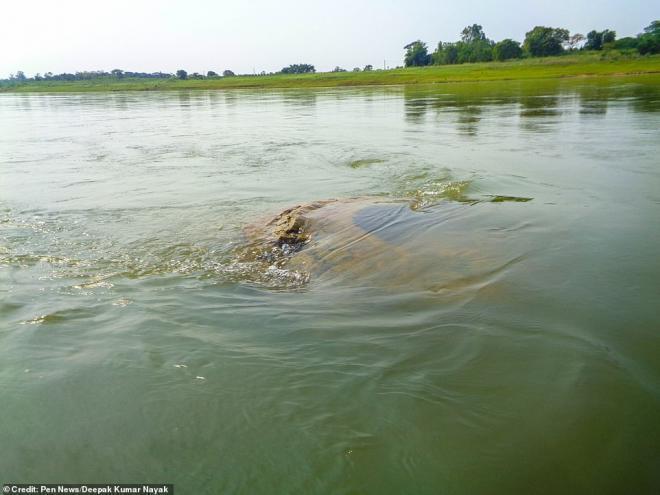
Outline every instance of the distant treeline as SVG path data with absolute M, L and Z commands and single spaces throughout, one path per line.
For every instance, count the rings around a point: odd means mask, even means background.
M 213 71 L 208 71 L 205 75 L 195 72 L 189 74 L 186 70 L 180 69 L 174 73 L 156 72 L 151 73 L 126 71 L 119 69 L 115 69 L 111 71 L 81 71 L 74 73 L 69 73 L 53 74 L 52 72 L 38 73 L 31 77 L 27 77 L 23 71 L 18 71 L 7 79 L 0 79 L 1 82 L 14 84 L 35 81 L 82 81 L 104 79 L 123 79 L 127 78 L 140 79 L 205 79 L 225 77 L 231 77 L 236 75 L 232 70 L 224 70 L 221 75 Z M 241 74 L 241 76 L 258 76 L 278 74 L 295 74 L 316 73 L 315 65 L 307 64 L 292 64 L 275 73 L 271 72 L 267 74 L 264 70 L 258 74 Z M 364 70 L 370 70 L 372 65 L 367 65 Z
M 616 38 L 616 32 L 608 29 L 601 31 L 592 30 L 585 36 L 579 33 L 571 35 L 568 29 L 537 26 L 527 33 L 523 43 L 508 38 L 498 42 L 487 38 L 481 25 L 475 24 L 465 27 L 461 33 L 460 40 L 455 42 L 439 42 L 435 51 L 429 54 L 426 43 L 417 40 L 405 46 L 404 63 L 406 67 L 416 66 L 457 64 L 497 60 L 501 61 L 525 57 L 539 57 L 559 55 L 566 52 L 573 52 L 579 50 L 605 50 L 614 49 L 636 51 L 642 54 L 651 54 L 660 53 L 660 21 L 655 20 L 636 37 Z
M 167 79 L 171 78 L 186 79 L 202 79 L 216 77 L 220 77 L 215 71 L 209 71 L 204 75 L 195 72 L 189 75 L 185 70 L 180 69 L 175 73 L 155 72 L 151 73 L 126 71 L 119 69 L 115 69 L 109 72 L 103 71 L 84 71 L 73 73 L 68 73 L 54 74 L 50 71 L 43 74 L 38 73 L 29 79 L 23 71 L 19 71 L 15 74 L 10 75 L 8 81 L 20 82 L 23 81 L 81 81 L 107 78 L 120 79 L 128 78 L 149 79 Z M 222 75 L 228 77 L 236 75 L 230 70 L 225 70 Z

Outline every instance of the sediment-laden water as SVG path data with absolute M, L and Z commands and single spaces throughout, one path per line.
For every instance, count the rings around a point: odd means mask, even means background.
M 219 91 L 0 96 L 0 480 L 4 482 L 171 482 L 179 493 L 319 493 L 372 494 L 655 493 L 660 485 L 660 79 L 651 77 L 297 91 Z M 300 244 L 268 238 L 268 221 L 287 208 L 316 202 Z

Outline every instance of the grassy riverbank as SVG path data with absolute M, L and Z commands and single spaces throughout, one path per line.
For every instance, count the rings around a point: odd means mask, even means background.
M 260 76 L 243 76 L 197 79 L 119 79 L 111 77 L 82 81 L 30 81 L 22 84 L 10 83 L 0 86 L 0 92 L 70 92 L 103 91 L 247 88 L 296 88 L 411 84 L 427 84 L 453 82 L 467 82 L 559 78 L 569 77 L 609 76 L 660 73 L 660 55 L 648 56 L 589 53 L 556 57 L 525 59 L 507 62 L 494 62 L 357 72 L 323 73 L 296 75 L 281 74 Z

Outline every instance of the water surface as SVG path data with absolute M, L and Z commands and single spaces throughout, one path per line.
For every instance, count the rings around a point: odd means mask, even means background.
M 179 493 L 381 493 L 652 493 L 660 488 L 660 262 L 660 83 L 656 77 L 501 83 L 296 91 L 217 91 L 48 95 L 0 94 L 0 478 L 6 482 L 172 482 Z M 375 204 L 354 212 L 308 247 L 301 275 L 236 262 L 245 227 L 290 206 L 323 198 L 374 198 Z

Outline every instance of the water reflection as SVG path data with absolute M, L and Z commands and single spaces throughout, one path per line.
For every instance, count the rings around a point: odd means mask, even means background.
M 660 112 L 660 92 L 656 86 L 637 84 L 631 88 L 632 105 L 635 111 L 642 112 Z
M 407 88 L 404 92 L 404 100 L 406 120 L 412 124 L 420 124 L 429 120 L 445 126 L 449 121 L 454 123 L 458 132 L 465 135 L 476 136 L 484 105 L 497 104 L 497 102 L 487 102 L 480 98 L 472 98 L 467 96 L 447 94 L 431 95 L 426 95 L 418 90 Z
M 414 124 L 422 123 L 426 116 L 428 104 L 427 100 L 425 98 L 421 98 L 418 94 L 405 91 L 404 92 L 405 116 L 407 121 Z
M 578 114 L 586 118 L 605 117 L 612 103 L 628 105 L 638 111 L 653 112 L 660 110 L 660 100 L 656 86 L 630 83 L 623 79 L 614 83 L 610 81 L 601 82 L 550 81 L 514 82 L 509 84 L 479 85 L 441 85 L 430 88 L 407 87 L 402 90 L 406 122 L 412 125 L 410 131 L 421 125 L 428 125 L 440 128 L 453 127 L 457 135 L 476 138 L 485 120 L 489 123 L 518 114 L 518 125 L 523 132 L 542 133 L 551 132 L 558 124 Z
M 181 91 L 177 91 L 178 105 L 180 109 L 186 110 L 190 110 L 192 98 L 190 90 L 183 90 Z
M 476 136 L 477 132 L 478 124 L 481 119 L 482 110 L 482 106 L 470 104 L 465 104 L 457 108 L 458 117 L 457 115 L 458 130 L 464 134 L 472 136 Z
M 581 115 L 590 116 L 606 116 L 610 99 L 614 96 L 611 87 L 600 87 L 596 86 L 582 91 L 577 94 L 580 103 L 580 107 L 579 111 Z
M 520 115 L 522 118 L 551 117 L 557 116 L 560 112 L 559 107 L 560 101 L 560 97 L 556 95 L 546 95 L 542 96 L 524 96 L 519 99 L 520 109 Z

